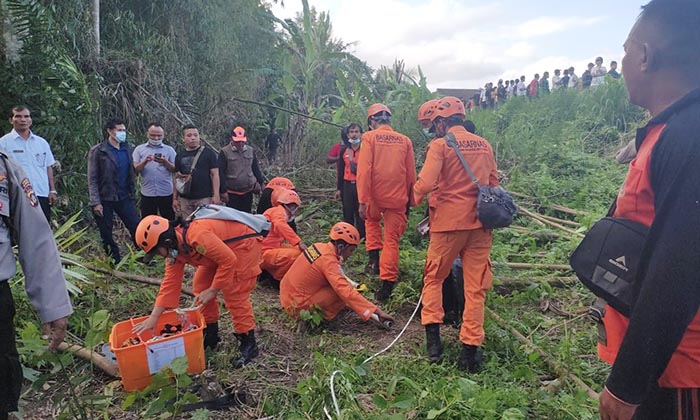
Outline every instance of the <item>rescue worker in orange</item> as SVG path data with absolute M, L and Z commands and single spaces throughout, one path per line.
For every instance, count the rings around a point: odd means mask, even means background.
M 467 131 L 463 126 L 466 111 L 462 101 L 454 97 L 445 97 L 434 102 L 432 106 L 425 108 L 422 119 L 429 119 L 437 137 L 429 144 L 425 162 L 414 188 L 415 202 L 420 204 L 429 193 L 430 241 L 425 264 L 421 320 L 426 330 L 427 352 L 431 362 L 441 362 L 443 347 L 440 337 L 440 328 L 444 315 L 442 293 L 442 283 L 449 274 L 455 257 L 462 257 L 465 303 L 460 334 L 462 349 L 458 363 L 459 368 L 473 373 L 478 370 L 481 357 L 481 346 L 484 340 L 484 309 L 486 294 L 492 283 L 491 263 L 489 258 L 492 242 L 492 231 L 484 229 L 477 217 L 477 187 L 469 178 L 454 149 L 447 145 L 444 137 L 449 133 L 454 136 L 462 154 L 483 185 L 498 186 L 497 169 L 491 145 L 484 139 Z
M 361 145 L 362 127 L 358 124 L 352 122 L 347 129 L 349 146 L 345 146 L 341 148 L 340 160 L 338 162 L 337 187 L 335 199 L 342 199 L 343 217 L 344 222 L 352 224 L 358 229 L 361 238 L 365 238 L 365 230 L 364 221 L 359 214 L 359 205 L 356 181 L 357 175 L 357 163 L 360 155 Z
M 300 254 L 305 251 L 306 247 L 294 230 L 288 224 L 301 204 L 299 197 L 294 191 L 278 187 L 272 194 L 272 203 L 274 207 L 270 208 L 263 215 L 271 222 L 272 227 L 262 244 L 262 256 L 261 269 L 274 279 L 280 281 Z
M 205 219 L 193 220 L 187 228 L 185 245 L 184 227 L 159 216 L 147 216 L 140 222 L 136 231 L 136 243 L 147 253 L 145 258 L 150 259 L 158 254 L 166 259 L 165 274 L 150 317 L 135 327 L 134 331 L 139 332 L 154 328 L 160 315 L 167 309 L 178 308 L 185 266 L 187 264 L 197 267 L 193 281 L 193 290 L 196 295 L 196 303 L 203 305 L 201 310 L 207 324 L 204 334 L 204 347 L 214 349 L 220 340 L 218 332 L 219 310 L 217 296 L 220 291 L 231 314 L 235 335 L 240 343 L 240 357 L 232 361 L 235 369 L 248 363 L 259 354 L 254 334 L 255 322 L 250 296 L 259 273 L 261 237 L 251 237 L 226 243 L 226 239 L 239 238 L 256 232 L 244 223 L 225 220 Z
M 365 220 L 366 236 L 366 246 L 369 256 L 366 272 L 380 275 L 381 286 L 374 297 L 382 303 L 389 298 L 398 279 L 399 253 L 399 241 L 406 228 L 408 212 L 412 203 L 412 191 L 416 176 L 413 146 L 409 138 L 393 130 L 390 125 L 391 112 L 385 104 L 373 104 L 368 111 L 368 124 L 371 130 L 362 135 L 362 148 L 357 167 L 357 186 L 359 203 L 359 214 Z M 384 224 L 384 238 L 382 239 L 382 220 Z
M 365 321 L 369 320 L 373 314 L 377 315 L 380 321 L 394 321 L 394 319 L 368 300 L 357 291 L 344 274 L 340 265 L 354 253 L 360 240 L 358 230 L 353 226 L 344 222 L 339 222 L 332 227 L 330 233 L 331 242 L 325 243 L 316 243 L 306 249 L 297 259 L 283 278 L 280 285 L 280 300 L 282 308 L 293 318 L 297 318 L 301 310 L 307 310 L 317 306 L 322 312 L 325 320 L 330 321 L 343 309 L 347 306 L 355 312 Z
M 700 3 L 696 0 L 653 0 L 645 6 L 624 43 L 625 54 L 622 64 L 630 102 L 647 110 L 651 117 L 647 124 L 637 130 L 636 143 L 637 152 L 616 199 L 613 217 L 631 220 L 649 227 L 629 295 L 635 296 L 629 318 L 609 305 L 602 306 L 598 348 L 599 357 L 613 365 L 599 399 L 599 415 L 602 420 L 634 420 L 700 419 L 700 276 L 698 270 L 700 259 L 700 168 L 700 79 Z

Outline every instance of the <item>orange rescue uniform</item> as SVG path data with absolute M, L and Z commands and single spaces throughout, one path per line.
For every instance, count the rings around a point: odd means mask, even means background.
M 292 317 L 298 317 L 300 310 L 306 310 L 315 305 L 319 306 L 326 320 L 331 320 L 344 308 L 348 306 L 366 322 L 376 310 L 376 306 L 361 295 L 347 280 L 341 268 L 340 257 L 336 254 L 334 245 L 330 243 L 316 243 L 310 247 L 298 257 L 288 272 L 283 278 L 280 285 L 280 300 L 282 308 Z
M 423 304 L 421 319 L 423 325 L 442 323 L 444 316 L 442 301 L 442 283 L 449 273 L 455 258 L 461 256 L 463 267 L 465 306 L 459 340 L 468 345 L 480 346 L 484 339 L 483 321 L 486 292 L 492 285 L 492 271 L 489 257 L 492 243 L 492 231 L 484 229 L 476 215 L 477 187 L 470 179 L 455 152 L 441 137 L 429 143 L 425 162 L 414 188 L 414 200 L 418 205 L 429 192 L 430 240 L 424 273 Z M 485 139 L 470 133 L 462 125 L 448 129 L 455 137 L 462 154 L 481 183 L 493 186 L 498 185 L 497 169 L 491 146 Z
M 262 256 L 261 269 L 266 271 L 275 279 L 279 281 L 289 269 L 301 252 L 297 247 L 301 241 L 299 237 L 288 224 L 289 218 L 287 213 L 282 204 L 267 210 L 262 214 L 272 223 L 271 230 L 262 242 Z M 286 240 L 292 247 L 283 245 Z
M 211 287 L 220 290 L 223 296 L 226 308 L 231 312 L 235 333 L 247 333 L 255 328 L 255 321 L 249 293 L 254 289 L 257 277 L 260 273 L 261 238 L 255 237 L 227 243 L 224 240 L 254 233 L 254 231 L 244 224 L 236 222 L 211 219 L 200 219 L 192 221 L 187 231 L 187 242 L 191 249 L 187 254 L 182 245 L 183 227 L 176 228 L 179 246 L 178 255 L 172 264 L 166 262 L 165 274 L 154 306 L 173 308 L 179 307 L 180 295 L 185 265 L 189 264 L 197 267 L 193 282 L 193 292 L 197 294 Z M 213 299 L 201 309 L 207 324 L 217 322 L 219 318 L 218 299 Z
M 357 186 L 359 203 L 366 205 L 366 247 L 367 251 L 382 250 L 379 263 L 381 280 L 396 282 L 398 278 L 399 241 L 405 230 L 407 222 L 407 209 L 412 203 L 412 190 L 416 176 L 413 146 L 409 138 L 394 131 L 389 125 L 383 125 L 362 135 L 362 152 L 359 156 L 357 168 Z M 382 219 L 384 223 L 384 236 L 383 241 L 381 223 Z

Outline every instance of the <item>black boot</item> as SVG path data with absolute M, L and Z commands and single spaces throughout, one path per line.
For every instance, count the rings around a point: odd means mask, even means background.
M 380 271 L 379 270 L 379 250 L 372 250 L 368 252 L 368 262 L 364 270 L 365 274 L 375 275 L 379 275 Z
M 425 326 L 426 334 L 426 345 L 427 349 L 428 357 L 431 363 L 440 363 L 442 359 L 443 347 L 440 336 L 440 324 L 434 323 L 436 324 L 429 324 Z
M 215 350 L 216 346 L 221 340 L 219 334 L 218 322 L 217 322 L 207 324 L 204 330 L 204 348 L 207 349 Z
M 458 364 L 458 368 L 462 370 L 466 371 L 470 373 L 475 373 L 480 370 L 483 357 L 483 352 L 480 347 L 471 345 L 463 344 L 463 347 L 459 357 Z
M 380 289 L 375 293 L 375 298 L 378 302 L 382 303 L 388 300 L 392 292 L 396 282 L 393 282 L 382 280 Z
M 240 368 L 249 363 L 259 354 L 259 351 L 255 339 L 254 330 L 250 330 L 248 333 L 234 334 L 240 343 L 239 348 L 240 356 L 233 361 L 233 368 Z

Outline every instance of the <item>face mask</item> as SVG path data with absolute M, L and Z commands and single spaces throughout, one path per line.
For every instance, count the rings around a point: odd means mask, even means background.
M 118 141 L 119 143 L 123 143 L 126 141 L 127 133 L 124 131 L 119 131 L 115 133 L 115 137 Z
M 169 249 L 168 252 L 168 256 L 166 257 L 166 261 L 168 265 L 170 265 L 174 264 L 178 255 L 179 254 L 177 249 Z
M 435 138 L 435 133 L 430 131 L 430 129 L 422 129 L 423 133 L 426 137 L 431 139 Z
M 348 142 L 351 144 L 356 145 L 354 144 L 359 144 L 361 142 L 361 138 L 356 138 L 358 139 L 348 139 Z
M 161 146 L 163 142 L 163 140 L 157 140 L 149 139 L 148 142 L 149 145 L 156 147 Z

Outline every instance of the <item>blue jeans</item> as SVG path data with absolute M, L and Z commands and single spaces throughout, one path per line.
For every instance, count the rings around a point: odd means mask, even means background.
M 104 201 L 101 203 L 103 207 L 103 216 L 100 217 L 95 214 L 95 219 L 99 229 L 105 251 L 109 255 L 113 258 L 115 263 L 121 262 L 121 257 L 118 245 L 113 238 L 113 215 L 116 213 L 130 232 L 131 237 L 135 247 L 136 247 L 134 240 L 136 228 L 140 220 L 133 202 L 131 198 L 127 198 L 119 201 Z

